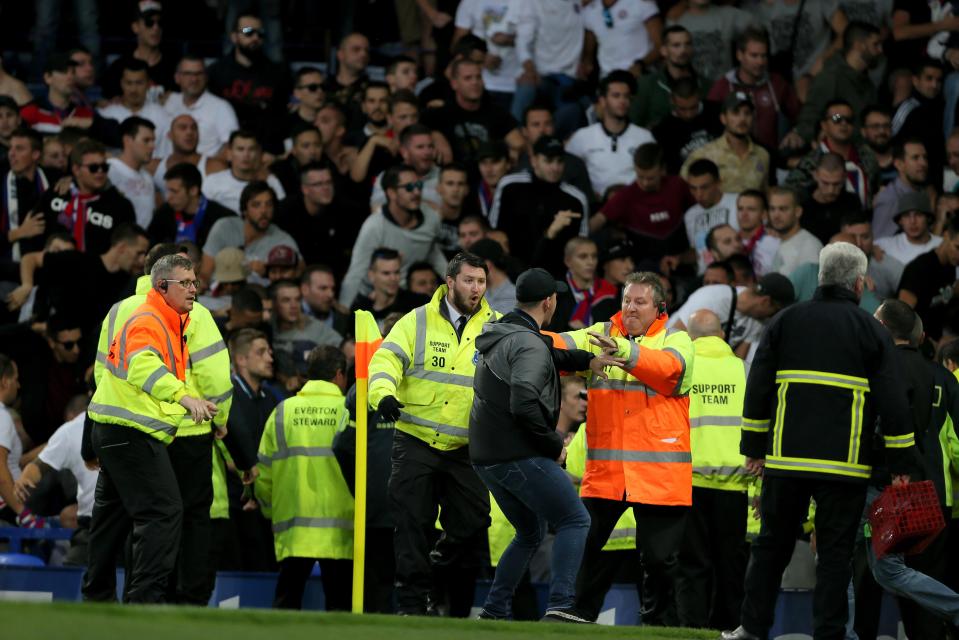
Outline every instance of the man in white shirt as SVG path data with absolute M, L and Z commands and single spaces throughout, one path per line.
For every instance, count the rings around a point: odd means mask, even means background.
M 160 203 L 157 196 L 152 174 L 145 168 L 152 158 L 155 148 L 155 128 L 152 122 L 139 116 L 131 116 L 123 121 L 120 126 L 120 132 L 123 149 L 119 157 L 108 159 L 109 168 L 108 178 L 118 191 L 130 201 L 134 208 L 137 224 L 144 228 L 150 225 L 154 210 Z
M 192 115 L 199 127 L 200 136 L 197 151 L 202 154 L 217 154 L 228 141 L 231 133 L 239 127 L 234 109 L 227 101 L 207 91 L 207 74 L 203 59 L 192 55 L 187 55 L 180 60 L 174 78 L 181 91 L 170 95 L 164 106 L 171 120 L 182 113 Z M 160 151 L 168 152 L 166 145 Z
M 157 143 L 158 147 L 166 145 L 172 147 L 169 152 L 161 156 L 154 169 L 154 183 L 160 193 L 165 195 L 166 191 L 164 178 L 166 171 L 181 163 L 193 164 L 200 172 L 201 180 L 205 180 L 209 170 L 215 172 L 223 169 L 224 162 L 209 155 L 200 154 L 197 150 L 199 139 L 199 131 L 197 121 L 190 114 L 182 114 L 172 119 L 164 140 Z
M 169 116 L 163 107 L 155 102 L 147 102 L 150 81 L 147 63 L 137 58 L 129 57 L 124 61 L 121 73 L 120 82 L 121 95 L 119 102 L 113 102 L 98 110 L 102 116 L 122 122 L 132 116 L 136 115 L 152 122 L 158 139 L 163 139 L 169 126 Z
M 932 250 L 942 243 L 942 237 L 930 233 L 930 227 L 934 220 L 934 214 L 927 195 L 923 192 L 906 192 L 898 198 L 897 212 L 892 221 L 899 225 L 901 232 L 889 237 L 877 238 L 874 242 L 889 255 L 904 265 L 908 264 L 920 255 Z
M 723 193 L 718 167 L 709 159 L 700 159 L 691 164 L 687 181 L 693 198 L 697 203 L 686 211 L 684 215 L 685 226 L 691 247 L 695 248 L 697 259 L 697 273 L 702 275 L 707 265 L 713 261 L 713 255 L 707 245 L 707 237 L 711 229 L 719 225 L 728 225 L 738 232 L 739 226 L 737 215 L 737 193 Z
M 454 35 L 453 44 L 464 35 L 470 33 L 484 40 L 487 46 L 486 63 L 483 70 L 483 80 L 486 90 L 497 100 L 502 96 L 504 106 L 508 108 L 516 88 L 516 80 L 522 71 L 517 55 L 515 45 L 511 43 L 503 47 L 493 40 L 492 35 L 497 32 L 515 35 L 515 31 L 505 21 L 510 0 L 461 0 L 457 8 L 454 24 L 456 30 Z
M 603 113 L 601 121 L 576 131 L 566 145 L 566 151 L 580 158 L 586 163 L 593 190 L 598 200 L 603 201 L 607 189 L 614 185 L 628 185 L 635 180 L 633 154 L 641 144 L 656 142 L 650 131 L 628 122 L 629 101 L 636 88 L 635 78 L 628 71 L 615 71 L 601 80 L 599 88 L 599 111 Z
M 589 3 L 582 10 L 582 19 L 587 32 L 586 46 L 590 57 L 598 45 L 598 58 L 601 78 L 616 70 L 628 70 L 638 76 L 660 57 L 663 23 L 656 3 L 650 0 L 600 0 Z
M 11 519 L 15 516 L 17 520 L 25 507 L 14 493 L 14 484 L 21 474 L 19 462 L 22 454 L 22 443 L 9 409 L 16 399 L 19 391 L 18 366 L 7 356 L 0 352 L 0 521 L 8 507 L 13 513 L 6 516 Z
M 534 100 L 537 92 L 547 92 L 555 105 L 562 103 L 564 90 L 574 83 L 576 78 L 584 78 L 590 74 L 582 59 L 584 48 L 585 32 L 581 17 L 579 0 L 511 0 L 505 21 L 494 31 L 493 42 L 501 45 L 514 42 L 518 61 L 523 71 L 518 79 L 511 112 L 516 120 L 521 120 L 523 112 Z
M 770 227 L 780 236 L 780 244 L 772 265 L 772 270 L 787 277 L 799 266 L 806 263 L 819 261 L 819 253 L 824 245 L 812 234 L 801 227 L 799 223 L 802 213 L 797 194 L 789 188 L 771 187 L 768 195 Z
M 262 174 L 262 149 L 256 138 L 251 132 L 243 130 L 235 130 L 229 136 L 227 156 L 230 164 L 229 169 L 209 175 L 203 184 L 203 195 L 240 214 L 240 196 L 244 188 Z M 265 181 L 275 191 L 278 202 L 286 198 L 286 194 L 279 180 L 272 174 L 267 174 Z

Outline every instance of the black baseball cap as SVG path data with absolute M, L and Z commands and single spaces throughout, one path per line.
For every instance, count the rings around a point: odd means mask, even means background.
M 567 284 L 556 280 L 550 273 L 541 268 L 533 268 L 521 273 L 516 282 L 516 301 L 523 303 L 534 302 L 545 299 L 556 293 L 564 293 L 569 291 Z
M 732 110 L 737 108 L 741 105 L 746 105 L 753 109 L 754 109 L 754 104 L 752 99 L 749 94 L 741 90 L 730 92 L 722 102 L 723 112 Z
M 503 265 L 505 253 L 502 247 L 497 241 L 487 238 L 483 238 L 473 243 L 470 247 L 469 252 L 485 260 L 489 260 L 495 265 L 499 267 Z
M 77 66 L 75 61 L 73 61 L 69 54 L 61 52 L 51 53 L 47 59 L 44 68 L 44 73 L 61 72 L 66 72 L 72 67 Z
M 563 157 L 565 154 L 565 149 L 560 139 L 554 136 L 543 135 L 534 143 L 533 148 L 534 154 L 550 157 Z
M 632 242 L 627 239 L 624 239 L 609 246 L 601 253 L 600 262 L 605 263 L 614 260 L 633 257 L 634 249 Z
M 7 108 L 15 112 L 19 113 L 20 109 L 15 100 L 11 97 L 7 95 L 0 95 L 0 108 Z
M 790 306 L 795 300 L 795 291 L 792 282 L 784 275 L 777 273 L 769 273 L 759 278 L 756 288 L 756 293 L 761 296 L 769 296 L 771 299 L 782 307 Z
M 476 157 L 477 162 L 487 159 L 496 159 L 494 160 L 504 159 L 509 157 L 509 153 L 507 145 L 502 140 L 494 140 L 492 141 L 484 141 L 479 146 Z

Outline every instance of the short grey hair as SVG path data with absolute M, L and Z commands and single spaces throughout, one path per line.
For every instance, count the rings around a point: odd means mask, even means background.
M 156 288 L 161 280 L 170 279 L 176 269 L 181 268 L 187 270 L 193 270 L 194 266 L 190 259 L 178 254 L 174 254 L 164 256 L 155 262 L 150 272 L 151 284 Z
M 819 272 L 818 281 L 820 286 L 831 285 L 841 286 L 851 291 L 855 291 L 855 285 L 858 278 L 865 277 L 868 266 L 867 256 L 856 246 L 846 242 L 836 242 L 826 246 L 821 250 L 819 258 Z

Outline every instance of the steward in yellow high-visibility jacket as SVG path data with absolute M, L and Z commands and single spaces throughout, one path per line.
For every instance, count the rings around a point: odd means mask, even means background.
M 476 574 L 486 561 L 487 531 L 490 524 L 489 492 L 471 466 L 467 445 L 469 417 L 473 401 L 473 379 L 477 354 L 474 342 L 485 324 L 500 317 L 484 300 L 487 271 L 486 261 L 463 252 L 450 260 L 445 285 L 440 286 L 429 303 L 413 310 L 399 320 L 376 351 L 370 363 L 370 403 L 386 420 L 396 420 L 389 494 L 395 524 L 396 592 L 399 613 L 425 615 L 435 569 L 442 571 L 455 567 L 459 580 Z M 432 551 L 426 534 L 434 525 L 439 504 L 443 504 L 440 519 L 444 533 Z
M 301 609 L 304 589 L 315 562 L 319 560 L 327 610 L 349 610 L 351 605 L 354 501 L 333 452 L 334 437 L 350 422 L 343 393 L 346 383 L 346 360 L 342 352 L 330 345 L 314 348 L 308 357 L 308 382 L 296 395 L 281 402 L 267 420 L 258 452 L 259 475 L 255 482 L 255 494 L 265 516 L 271 519 L 277 559 L 280 567 L 273 607 Z
M 211 427 L 225 433 L 233 392 L 228 351 L 213 317 L 208 309 L 195 300 L 185 334 L 190 356 L 186 364 L 186 385 L 189 395 L 204 398 L 216 404 L 218 411 L 213 420 L 197 424 L 186 413 L 178 424 L 168 452 L 176 474 L 184 507 L 183 542 L 178 561 L 177 576 L 171 582 L 171 596 L 184 603 L 204 605 L 208 602 L 214 586 L 215 576 L 209 567 L 211 534 L 208 514 L 214 499 L 214 483 L 226 484 L 225 476 L 213 478 L 226 470 L 218 465 L 212 443 Z M 94 365 L 94 379 L 98 385 L 102 379 L 110 344 L 136 308 L 145 300 L 151 285 L 149 275 L 137 279 L 136 294 L 114 304 L 101 325 L 96 359 Z M 155 250 L 150 253 L 144 269 L 150 269 L 159 258 L 171 254 Z M 234 452 L 237 448 L 230 439 L 227 443 Z M 174 252 L 176 246 L 168 245 L 165 251 Z M 239 461 L 252 467 L 253 461 Z
M 690 421 L 693 464 L 693 504 L 687 519 L 679 563 L 680 567 L 678 607 L 681 626 L 696 628 L 734 628 L 737 624 L 743 596 L 743 584 L 747 557 L 745 544 L 748 513 L 747 490 L 749 481 L 739 449 L 745 386 L 745 365 L 725 341 L 720 317 L 708 310 L 698 310 L 690 316 L 687 329 L 693 341 L 695 359 L 690 396 Z
M 189 348 L 184 337 L 196 291 L 193 263 L 181 255 L 167 255 L 156 261 L 151 270 L 152 289 L 147 293 L 145 302 L 135 309 L 111 344 L 101 379 L 87 411 L 93 424 L 91 439 L 102 469 L 91 528 L 90 560 L 83 587 L 85 599 L 115 601 L 115 558 L 133 523 L 134 551 L 126 598 L 131 602 L 160 603 L 171 600 L 167 590 L 180 548 L 183 507 L 177 477 L 167 447 L 187 410 L 197 422 L 211 419 L 217 408 L 208 401 L 190 395 L 185 382 Z M 208 581 L 204 571 L 191 574 L 199 581 Z M 208 448 L 201 457 L 208 465 L 212 456 Z M 201 515 L 209 520 L 209 501 Z M 208 469 L 204 478 L 208 486 L 212 475 Z

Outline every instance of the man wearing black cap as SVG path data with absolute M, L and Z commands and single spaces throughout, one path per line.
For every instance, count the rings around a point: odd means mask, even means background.
M 494 200 L 494 196 L 500 180 L 510 171 L 509 151 L 505 143 L 501 141 L 495 140 L 481 143 L 477 155 L 477 159 L 480 175 L 480 181 L 477 187 L 477 201 L 479 205 L 479 210 L 484 216 L 488 216 Z
M 627 276 L 635 270 L 635 264 L 633 260 L 634 249 L 632 243 L 627 239 L 621 239 L 614 242 L 603 250 L 600 255 L 600 263 L 603 279 L 615 286 L 620 292 L 626 281 Z
M 509 237 L 513 255 L 528 265 L 543 267 L 555 275 L 566 272 L 562 260 L 562 250 L 568 240 L 578 235 L 587 236 L 588 203 L 586 195 L 574 187 L 561 181 L 564 165 L 565 150 L 560 139 L 550 136 L 543 136 L 534 144 L 532 162 L 533 172 L 523 171 L 507 176 L 500 181 L 489 217 L 491 227 L 504 231 Z
M 104 98 L 112 98 L 121 95 L 120 79 L 131 58 L 146 63 L 151 87 L 157 87 L 158 91 L 176 89 L 174 75 L 176 71 L 176 60 L 170 56 L 164 56 L 162 44 L 163 32 L 163 5 L 157 0 L 142 0 L 138 3 L 136 12 L 130 23 L 130 29 L 136 37 L 136 46 L 134 50 L 111 63 L 104 75 L 101 83 Z
M 493 239 L 484 238 L 477 241 L 470 246 L 470 252 L 485 260 L 488 269 L 487 286 L 485 297 L 487 302 L 495 311 L 506 314 L 516 307 L 516 287 L 510 279 L 506 269 L 506 255 L 501 245 Z
M 713 161 L 719 168 L 725 191 L 732 193 L 739 193 L 748 189 L 764 189 L 768 183 L 770 164 L 769 153 L 751 139 L 751 133 L 754 117 L 754 105 L 749 95 L 741 91 L 735 91 L 728 94 L 722 104 L 720 119 L 725 129 L 722 136 L 690 153 L 681 171 L 682 178 L 687 179 L 689 166 L 698 159 L 705 158 Z
M 896 214 L 892 219 L 901 228 L 901 233 L 888 237 L 877 238 L 874 243 L 905 266 L 919 256 L 935 248 L 942 242 L 942 238 L 931 233 L 930 229 L 935 220 L 933 209 L 925 192 L 919 191 L 902 194 L 898 199 Z
M 87 130 L 90 136 L 112 143 L 118 143 L 116 123 L 111 121 L 113 126 L 111 131 L 106 121 L 98 115 L 92 107 L 74 101 L 76 87 L 74 71 L 75 63 L 67 54 L 55 53 L 48 58 L 44 70 L 43 79 L 48 88 L 47 96 L 36 99 L 21 109 L 21 115 L 25 123 L 44 135 L 58 134 L 64 126 L 69 126 Z
M 475 342 L 479 357 L 473 381 L 474 399 L 469 418 L 471 463 L 516 531 L 516 535 L 499 561 L 494 581 L 479 618 L 502 619 L 510 618 L 513 593 L 545 533 L 544 520 L 555 529 L 549 598 L 544 621 L 588 623 L 574 611 L 574 588 L 590 524 L 589 515 L 561 467 L 567 455 L 563 437 L 555 431 L 561 398 L 558 371 L 587 371 L 605 378 L 604 367 L 623 364 L 625 360 L 577 349 L 557 350 L 539 330 L 550 322 L 556 307 L 557 293 L 569 291 L 565 283 L 555 281 L 547 271 L 536 268 L 522 273 L 516 284 L 517 308 L 488 326 Z
M 531 159 L 533 155 L 533 146 L 541 136 L 555 136 L 555 127 L 551 104 L 534 103 L 526 109 L 520 131 L 525 141 L 525 145 L 516 163 L 517 170 L 532 170 Z M 567 151 L 564 156 L 564 169 L 562 177 L 563 181 L 574 186 L 587 195 L 592 205 L 594 201 L 589 173 L 583 160 Z

